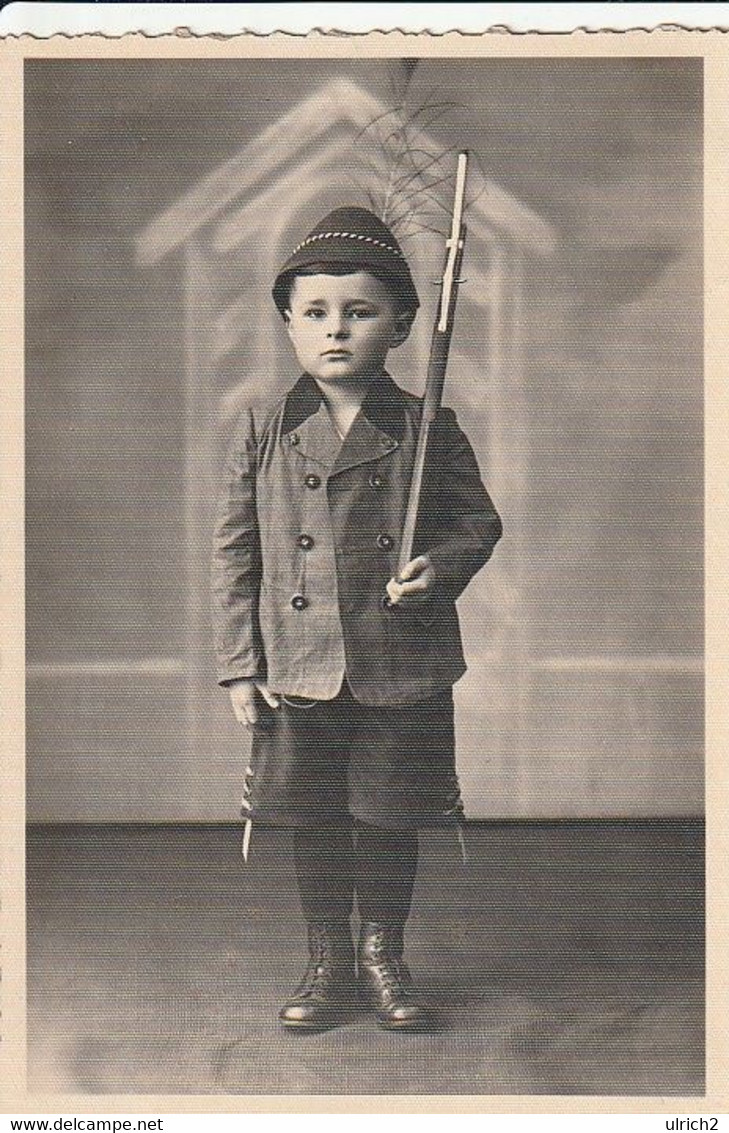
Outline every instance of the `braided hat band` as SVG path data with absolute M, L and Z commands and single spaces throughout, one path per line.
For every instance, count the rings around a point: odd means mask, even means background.
M 418 295 L 404 254 L 391 230 L 370 210 L 355 205 L 337 209 L 325 216 L 299 244 L 277 274 L 272 293 L 275 302 L 281 314 L 287 309 L 291 284 L 296 275 L 305 273 L 309 269 L 319 269 L 325 274 L 328 266 L 339 271 L 368 271 L 384 282 L 401 304 L 414 312 L 419 306 Z
M 361 233 L 345 232 L 325 232 L 323 233 L 317 233 L 308 237 L 298 245 L 293 254 L 294 256 L 303 248 L 319 240 L 340 238 L 360 241 L 380 247 L 404 260 L 404 255 L 400 249 L 375 238 Z

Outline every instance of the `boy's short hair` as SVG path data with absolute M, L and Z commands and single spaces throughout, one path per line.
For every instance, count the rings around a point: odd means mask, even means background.
M 348 206 L 333 211 L 323 218 L 297 247 L 277 274 L 272 293 L 275 304 L 283 316 L 288 307 L 292 284 L 297 275 L 324 274 L 351 274 L 362 271 L 368 272 L 383 283 L 394 297 L 402 313 L 413 319 L 419 306 L 419 298 L 404 254 L 391 230 L 371 211 L 362 207 Z
M 410 324 L 415 319 L 419 304 L 405 288 L 389 274 L 381 270 L 374 270 L 370 267 L 363 268 L 360 264 L 341 262 L 326 263 L 320 262 L 283 273 L 277 278 L 274 294 L 276 305 L 282 314 L 289 309 L 291 292 L 296 279 L 301 276 L 309 276 L 323 274 L 342 276 L 364 271 L 381 282 L 387 289 L 397 306 L 398 314 L 407 318 Z

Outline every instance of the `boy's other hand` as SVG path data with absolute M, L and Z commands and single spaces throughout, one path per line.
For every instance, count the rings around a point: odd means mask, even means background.
M 398 580 L 392 579 L 387 583 L 386 589 L 392 605 L 401 605 L 405 607 L 420 605 L 428 599 L 435 583 L 435 570 L 427 555 L 422 555 L 410 560 L 403 569 Z
M 249 729 L 257 723 L 259 714 L 258 705 L 258 699 L 260 695 L 271 708 L 279 708 L 281 699 L 274 693 L 270 691 L 264 680 L 257 678 L 249 678 L 236 681 L 229 686 L 229 693 L 234 713 L 238 721 Z

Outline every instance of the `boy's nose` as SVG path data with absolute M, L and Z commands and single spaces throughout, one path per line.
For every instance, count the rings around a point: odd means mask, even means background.
M 328 337 L 333 338 L 343 338 L 347 336 L 348 332 L 348 327 L 345 318 L 334 318 L 328 332 Z

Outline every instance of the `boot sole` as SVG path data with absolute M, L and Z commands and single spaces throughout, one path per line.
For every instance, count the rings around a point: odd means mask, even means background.
M 314 1021 L 289 1019 L 278 1017 L 280 1025 L 287 1030 L 302 1033 L 314 1033 L 329 1030 L 349 1022 L 359 1014 L 358 1005 L 354 1004 L 351 1008 L 347 1007 L 332 1015 L 327 1020 Z
M 320 1033 L 335 1028 L 345 1021 L 342 1019 L 338 1019 L 320 1023 L 310 1023 L 302 1021 L 297 1021 L 279 1020 L 280 1025 L 286 1030 L 293 1033 L 306 1034 L 311 1034 Z
M 438 1029 L 437 1024 L 434 1020 L 408 1021 L 387 1021 L 376 1018 L 376 1022 L 378 1027 L 383 1030 L 400 1032 L 421 1033 L 433 1032 Z

